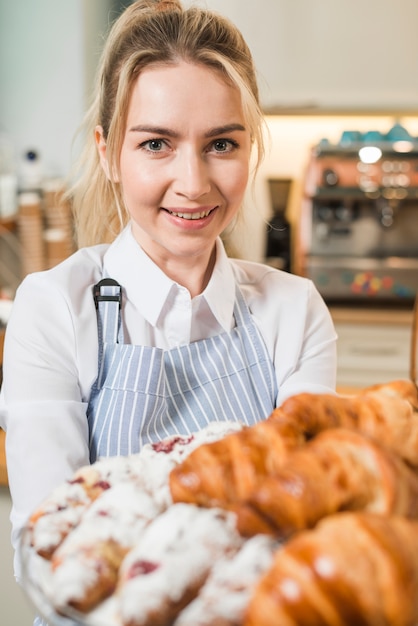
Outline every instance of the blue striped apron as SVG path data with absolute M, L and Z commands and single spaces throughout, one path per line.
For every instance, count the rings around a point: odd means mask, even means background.
M 235 327 L 229 332 L 167 350 L 146 346 L 125 344 L 121 319 L 122 288 L 112 279 L 105 279 L 95 286 L 95 297 L 98 316 L 99 354 L 98 376 L 93 386 L 87 412 L 90 436 L 91 462 L 102 456 L 126 455 L 139 452 L 145 443 L 158 441 L 173 434 L 186 435 L 201 429 L 212 421 L 240 421 L 248 426 L 266 418 L 274 408 L 277 391 L 275 372 L 264 342 L 238 287 L 234 308 Z
M 90 452 L 91 462 L 102 456 L 126 455 L 139 452 L 144 443 L 157 441 L 172 434 L 187 435 L 202 428 L 212 421 L 239 421 L 249 426 L 268 417 L 275 406 L 277 386 L 274 368 L 261 335 L 237 285 L 234 309 L 235 327 L 229 332 L 168 350 L 138 345 L 124 344 L 123 331 L 121 320 L 122 290 L 116 281 L 104 279 L 93 288 L 97 311 L 99 343 L 98 376 L 93 386 L 87 412 L 90 435 Z M 57 625 L 78 626 L 74 621 L 55 617 Z M 42 618 L 36 618 L 33 626 L 49 626 Z

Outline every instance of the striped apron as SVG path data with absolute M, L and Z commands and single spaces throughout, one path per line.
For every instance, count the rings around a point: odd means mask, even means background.
M 274 368 L 261 335 L 252 318 L 240 290 L 237 285 L 234 312 L 236 326 L 229 332 L 168 350 L 124 343 L 121 319 L 122 289 L 115 280 L 105 278 L 93 288 L 97 311 L 99 341 L 98 376 L 93 386 L 87 412 L 90 436 L 90 462 L 104 456 L 126 455 L 139 452 L 145 443 L 158 441 L 172 434 L 187 435 L 202 428 L 212 421 L 239 421 L 247 425 L 255 424 L 269 416 L 275 405 L 277 386 Z M 76 622 L 55 616 L 54 624 L 65 626 L 77 626 Z M 33 626 L 48 626 L 47 622 L 38 617 Z
M 95 286 L 95 298 L 98 316 L 99 352 L 98 377 L 93 386 L 87 413 L 89 426 L 91 463 L 101 456 L 126 455 L 139 452 L 145 443 L 158 441 L 173 434 L 186 435 L 201 429 L 212 421 L 239 421 L 249 426 L 266 418 L 274 408 L 277 391 L 275 372 L 264 342 L 237 285 L 234 312 L 236 325 L 230 332 L 167 350 L 146 346 L 125 344 L 121 319 L 122 289 L 115 281 L 106 278 Z

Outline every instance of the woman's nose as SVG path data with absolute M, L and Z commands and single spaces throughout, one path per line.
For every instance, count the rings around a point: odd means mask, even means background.
M 190 199 L 197 199 L 210 191 L 210 180 L 208 164 L 205 161 L 204 155 L 191 149 L 183 151 L 177 155 L 175 165 L 173 188 L 176 193 Z

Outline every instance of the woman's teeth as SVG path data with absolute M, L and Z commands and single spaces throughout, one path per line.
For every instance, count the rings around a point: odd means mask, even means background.
M 185 219 L 190 220 L 194 220 L 201 219 L 208 216 L 210 214 L 211 210 L 206 210 L 208 211 L 204 211 L 195 213 L 185 213 L 169 211 L 171 215 Z

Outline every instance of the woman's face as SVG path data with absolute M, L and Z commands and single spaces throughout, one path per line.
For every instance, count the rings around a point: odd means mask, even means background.
M 251 145 L 250 133 L 244 119 L 239 91 L 222 80 L 218 74 L 201 65 L 181 62 L 176 66 L 151 66 L 140 74 L 134 86 L 127 115 L 127 125 L 120 156 L 120 182 L 126 207 L 132 219 L 134 235 L 149 256 L 162 265 L 180 257 L 189 259 L 193 257 L 209 260 L 216 238 L 237 214 L 248 182 Z M 101 155 L 105 159 L 105 145 Z

